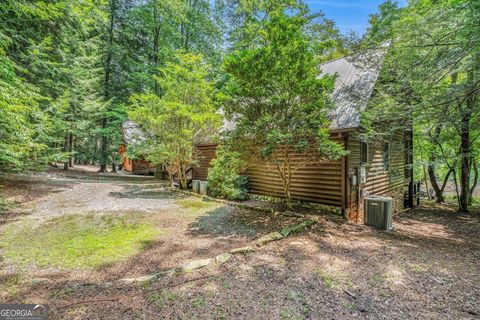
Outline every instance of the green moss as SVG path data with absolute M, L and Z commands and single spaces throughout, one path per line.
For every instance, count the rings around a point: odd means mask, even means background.
M 175 203 L 180 206 L 183 208 L 190 209 L 205 209 L 213 207 L 216 203 L 214 202 L 206 202 L 196 198 L 187 198 L 185 199 L 176 200 Z
M 180 211 L 181 213 L 190 218 L 195 218 L 199 216 L 203 215 L 211 209 L 215 209 L 223 205 L 215 202 L 204 201 L 198 198 L 186 198 L 184 199 L 176 200 L 175 203 L 180 206 L 183 210 Z
M 73 268 L 96 267 L 123 259 L 140 251 L 144 248 L 144 243 L 152 240 L 159 235 L 164 234 L 166 230 L 161 230 L 148 223 L 128 220 L 124 217 L 114 216 L 92 216 L 71 215 L 54 219 L 37 227 L 32 227 L 25 224 L 21 226 L 13 224 L 8 226 L 0 237 L 0 245 L 3 249 L 3 257 L 8 262 L 14 263 L 21 267 L 32 265 L 43 267 L 56 267 Z

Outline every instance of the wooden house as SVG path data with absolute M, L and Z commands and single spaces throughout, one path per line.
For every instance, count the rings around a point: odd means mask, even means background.
M 156 173 L 156 167 L 147 161 L 142 155 L 132 158 L 127 156 L 126 151 L 128 145 L 137 143 L 144 139 L 143 134 L 138 126 L 134 121 L 128 120 L 123 123 L 122 128 L 123 132 L 124 142 L 120 147 L 119 153 L 122 155 L 122 166 L 124 171 L 130 172 L 141 175 L 151 175 Z
M 321 67 L 323 74 L 336 75 L 335 88 L 333 93 L 334 109 L 330 114 L 331 122 L 331 139 L 343 144 L 348 151 L 348 155 L 336 161 L 322 162 L 302 168 L 294 173 L 291 186 L 292 199 L 303 202 L 316 203 L 343 213 L 350 220 L 361 223 L 364 216 L 364 198 L 368 195 L 392 196 L 394 213 L 413 205 L 412 142 L 412 130 L 397 133 L 389 140 L 378 142 L 362 142 L 360 138 L 361 127 L 360 122 L 362 113 L 367 107 L 380 71 L 386 48 L 382 48 L 324 63 Z M 250 179 L 250 192 L 253 197 L 268 198 L 283 198 L 283 193 L 281 181 L 276 172 L 268 170 L 266 165 L 258 163 L 249 167 L 245 173 Z M 200 166 L 193 168 L 193 179 L 207 180 L 209 164 L 215 156 L 216 144 L 197 145 L 200 156 Z M 229 123 L 226 128 L 233 128 L 235 124 Z

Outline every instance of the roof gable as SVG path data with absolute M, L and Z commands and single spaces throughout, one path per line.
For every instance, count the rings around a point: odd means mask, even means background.
M 365 110 L 369 99 L 371 95 L 378 77 L 388 45 L 385 42 L 380 48 L 367 50 L 361 52 L 356 54 L 324 63 L 320 67 L 323 74 L 332 75 L 336 75 L 334 90 L 332 94 L 332 99 L 334 104 L 334 108 L 330 113 L 331 124 L 330 128 L 334 130 L 339 129 L 346 129 L 359 127 L 361 112 Z

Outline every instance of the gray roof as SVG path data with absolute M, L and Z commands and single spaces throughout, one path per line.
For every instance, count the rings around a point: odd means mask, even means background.
M 334 108 L 330 113 L 331 124 L 330 128 L 334 130 L 339 129 L 346 129 L 359 127 L 360 123 L 360 114 L 366 107 L 373 90 L 380 71 L 383 60 L 388 47 L 388 43 L 384 43 L 378 48 L 363 51 L 354 55 L 341 58 L 331 61 L 325 63 L 320 66 L 322 73 L 330 75 L 336 75 L 334 90 L 332 94 L 332 98 L 334 103 Z
M 124 133 L 124 140 L 126 145 L 142 143 L 145 139 L 143 133 L 139 127 L 138 124 L 131 120 L 127 120 L 122 124 L 122 128 Z

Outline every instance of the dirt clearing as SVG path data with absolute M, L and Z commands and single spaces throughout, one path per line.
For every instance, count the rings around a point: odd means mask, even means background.
M 51 319 L 390 319 L 478 319 L 480 314 L 480 219 L 476 216 L 457 215 L 447 207 L 440 209 L 427 207 L 394 218 L 396 232 L 388 233 L 347 222 L 340 217 L 328 215 L 317 215 L 318 222 L 306 232 L 271 243 L 245 255 L 236 255 L 223 265 L 214 264 L 190 273 L 168 277 L 140 284 L 128 284 L 117 281 L 125 277 L 135 277 L 175 268 L 194 259 L 208 259 L 233 248 L 252 244 L 259 236 L 301 220 L 247 210 L 170 192 L 164 186 L 150 179 L 109 178 L 92 174 L 75 178 L 54 174 L 50 176 L 2 176 L 0 193 L 18 204 L 3 219 L 1 240 L 0 299 L 5 302 L 45 303 L 51 305 Z M 66 250 L 67 256 L 62 260 L 61 250 Z M 29 246 L 28 239 L 35 242 Z

